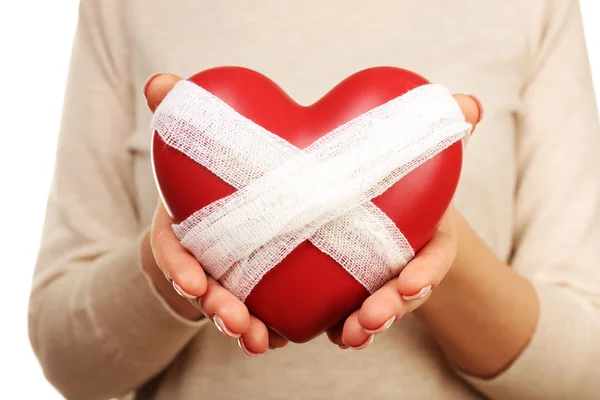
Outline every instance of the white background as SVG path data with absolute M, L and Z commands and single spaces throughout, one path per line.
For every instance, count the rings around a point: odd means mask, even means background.
M 0 4 L 0 116 L 2 121 L 0 135 L 0 214 L 0 256 L 3 281 L 0 293 L 0 398 L 57 399 L 61 398 L 45 380 L 30 347 L 27 332 L 27 305 L 31 277 L 44 215 L 46 198 L 53 170 L 55 146 L 61 111 L 64 88 L 74 30 L 77 19 L 78 0 L 23 0 L 11 1 L 3 0 Z M 599 0 L 581 0 L 592 67 L 594 73 L 596 92 L 600 94 L 600 5 Z M 27 153 L 17 146 L 17 139 L 27 144 Z

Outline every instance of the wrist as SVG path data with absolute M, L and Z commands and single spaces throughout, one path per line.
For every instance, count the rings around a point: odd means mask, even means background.
M 486 297 L 486 290 L 491 290 L 489 279 L 490 272 L 494 271 L 501 276 L 511 273 L 503 262 L 495 256 L 474 231 L 460 213 L 456 212 L 455 217 L 456 231 L 458 240 L 456 256 L 447 274 L 437 287 L 433 290 L 429 300 L 417 310 L 417 314 L 426 320 L 434 319 L 441 313 L 447 312 L 448 307 L 463 307 L 471 303 L 473 299 Z
M 415 314 L 426 322 L 434 318 L 448 308 L 461 304 L 461 299 L 468 295 L 468 291 L 473 289 L 471 286 L 477 283 L 471 282 L 475 279 L 470 275 L 464 264 L 460 264 L 455 261 L 443 280 L 432 290 L 429 298 L 425 303 L 415 310 Z
M 436 312 L 444 312 L 444 309 L 448 307 L 450 303 L 456 303 L 460 297 L 467 296 L 468 291 L 473 289 L 468 286 L 477 285 L 477 279 L 474 275 L 475 271 L 468 266 L 472 260 L 471 249 L 468 245 L 465 253 L 465 241 L 471 240 L 464 235 L 469 235 L 465 228 L 465 222 L 459 212 L 453 210 L 453 219 L 455 227 L 457 239 L 457 245 L 456 254 L 451 266 L 446 275 L 438 285 L 434 287 L 428 300 L 414 312 L 419 316 L 424 318 L 431 317 L 435 317 Z
M 171 283 L 166 277 L 156 262 L 152 249 L 150 239 L 150 233 L 147 233 L 144 237 L 141 244 L 141 256 L 143 269 L 151 279 L 153 285 L 158 293 L 166 302 L 172 310 L 182 317 L 192 321 L 197 321 L 203 317 L 202 312 L 190 303 L 190 301 L 178 294 Z
M 517 358 L 532 336 L 537 320 L 538 304 L 535 292 L 529 280 L 517 273 L 494 254 L 462 217 L 455 218 L 457 223 L 458 247 L 457 255 L 451 269 L 439 285 L 433 291 L 428 301 L 414 312 L 422 320 L 449 357 L 452 363 L 466 373 L 483 378 L 493 377 L 506 369 Z

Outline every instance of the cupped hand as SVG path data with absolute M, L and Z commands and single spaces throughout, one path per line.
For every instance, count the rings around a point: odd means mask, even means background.
M 173 222 L 160 200 L 154 216 L 150 242 L 156 263 L 167 281 L 171 282 L 173 290 L 192 304 L 214 322 L 215 326 L 225 335 L 238 340 L 238 344 L 247 355 L 255 356 L 268 350 L 285 346 L 288 341 L 267 328 L 265 324 L 250 313 L 244 303 L 206 274 L 196 259 L 182 246 L 172 229 Z M 442 280 L 452 264 L 456 253 L 457 241 L 453 220 L 454 209 L 450 207 L 433 238 L 429 242 L 405 268 L 398 278 L 389 282 L 373 294 L 343 323 L 327 332 L 331 341 L 343 348 L 351 347 L 357 349 L 365 348 L 373 339 L 376 334 L 382 332 L 403 316 L 413 311 L 427 301 L 431 292 Z M 143 89 L 149 108 L 153 112 L 167 94 L 181 78 L 171 74 L 158 74 L 150 78 Z M 472 134 L 483 115 L 481 104 L 474 96 L 454 95 L 469 123 L 473 125 Z
M 158 287 L 167 280 L 171 284 L 169 296 L 176 293 L 213 321 L 217 329 L 227 336 L 238 341 L 240 347 L 248 356 L 255 356 L 266 352 L 269 348 L 273 349 L 285 346 L 288 341 L 266 327 L 264 323 L 250 313 L 244 303 L 223 287 L 214 279 L 206 274 L 198 262 L 182 245 L 172 228 L 173 221 L 160 199 L 153 218 L 149 241 L 156 265 L 162 272 L 159 277 L 152 276 L 154 280 L 164 280 L 156 283 Z M 171 74 L 160 74 L 150 77 L 144 87 L 144 93 L 149 108 L 153 112 L 169 92 L 181 78 Z
M 451 206 L 446 213 L 433 237 L 427 244 L 403 270 L 397 278 L 390 281 L 365 300 L 360 308 L 350 315 L 346 320 L 327 332 L 329 339 L 343 349 L 350 348 L 358 350 L 365 348 L 372 342 L 377 334 L 386 330 L 395 322 L 424 304 L 449 271 L 457 252 L 457 235 L 454 222 L 454 216 L 457 211 Z M 477 97 L 457 94 L 453 96 L 460 106 L 466 119 L 473 127 L 470 133 L 472 135 L 477 125 L 483 117 L 483 108 Z

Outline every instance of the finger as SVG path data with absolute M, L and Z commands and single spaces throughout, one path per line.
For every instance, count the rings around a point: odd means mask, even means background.
M 455 94 L 454 97 L 460 107 L 467 122 L 473 126 L 471 134 L 473 134 L 478 123 L 482 120 L 483 116 L 483 106 L 481 102 L 478 98 L 473 95 Z
M 176 75 L 170 74 L 157 74 L 150 77 L 144 86 L 144 94 L 146 98 L 149 109 L 154 112 L 156 108 L 162 101 L 168 93 L 182 78 Z
M 251 318 L 246 306 L 234 295 L 213 278 L 209 276 L 207 278 L 207 289 L 205 294 L 199 302 L 199 306 L 206 316 L 212 319 L 218 329 L 224 334 L 232 338 L 238 338 L 249 331 Z
M 253 316 L 250 316 L 250 321 L 249 328 L 238 340 L 238 345 L 248 356 L 253 357 L 264 353 L 268 350 L 269 340 L 269 334 L 266 326 L 257 318 Z
M 273 349 L 281 348 L 288 344 L 289 341 L 277 333 L 270 329 L 268 329 L 269 347 L 269 349 L 275 350 Z
M 402 295 L 404 300 L 410 301 L 420 299 L 429 293 L 431 289 L 437 286 L 444 277 L 451 266 L 456 255 L 457 240 L 452 211 L 449 211 L 444 217 L 433 237 L 417 255 L 404 269 L 400 274 L 397 280 L 397 290 Z
M 153 220 L 150 238 L 152 250 L 157 264 L 167 278 L 173 281 L 175 289 L 183 296 L 192 299 L 199 297 L 204 295 L 207 287 L 206 276 L 198 261 L 182 246 L 180 241 L 173 231 L 172 226 L 173 221 L 168 214 L 163 204 L 159 201 Z
M 366 348 L 374 339 L 375 334 L 368 334 L 358 322 L 358 315 L 359 311 L 357 310 L 347 318 L 344 324 L 342 335 L 342 342 L 347 346 L 355 350 L 360 350 Z
M 347 349 L 348 347 L 343 343 L 342 339 L 342 335 L 344 324 L 344 322 L 342 322 L 329 329 L 327 332 L 328 339 L 334 344 L 339 346 L 339 347 L 343 349 Z
M 428 290 L 424 293 L 422 293 L 417 296 L 412 300 L 408 301 L 405 301 L 405 310 L 406 308 L 405 314 L 411 313 L 422 305 L 427 302 L 427 301 L 430 297 L 432 293 L 432 290 Z
M 365 300 L 358 313 L 357 323 L 369 334 L 375 334 L 383 332 L 387 329 L 407 312 L 405 302 L 398 290 L 396 280 L 394 279 L 383 286 Z

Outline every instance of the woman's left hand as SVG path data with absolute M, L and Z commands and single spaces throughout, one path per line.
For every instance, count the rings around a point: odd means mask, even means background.
M 375 335 L 384 331 L 405 315 L 415 310 L 426 302 L 431 294 L 450 270 L 457 252 L 458 240 L 454 220 L 456 210 L 451 206 L 446 213 L 433 237 L 428 243 L 402 271 L 399 276 L 386 284 L 374 293 L 363 303 L 361 307 L 349 316 L 344 323 L 327 332 L 329 339 L 342 348 L 364 349 L 373 341 Z M 461 107 L 466 119 L 473 126 L 472 133 L 483 115 L 481 103 L 473 96 L 459 95 L 453 95 Z

